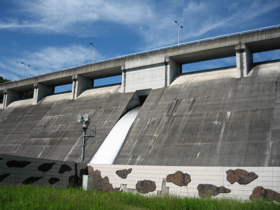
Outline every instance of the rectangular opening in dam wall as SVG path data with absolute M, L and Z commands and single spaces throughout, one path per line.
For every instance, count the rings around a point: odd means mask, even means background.
M 279 60 L 280 58 L 280 49 L 276 50 L 266 51 L 261 52 L 253 53 L 253 62 L 255 63 L 268 61 Z
M 19 100 L 24 99 L 28 99 L 33 98 L 34 91 L 32 90 L 33 91 L 28 91 L 20 93 L 20 97 Z
M 72 91 L 72 84 L 68 84 L 64 85 L 56 86 L 54 90 L 54 93 L 59 93 L 68 92 Z
M 233 57 L 229 57 L 223 58 L 210 60 L 198 62 L 185 64 L 182 65 L 182 73 L 188 73 L 192 72 L 205 71 L 209 70 L 222 68 L 226 67 L 235 66 L 236 64 L 236 56 L 231 56 Z
M 93 83 L 93 87 L 100 87 L 110 85 L 117 84 L 121 84 L 122 80 L 122 75 L 115 75 L 117 76 L 113 76 L 101 78 L 99 79 L 95 79 Z

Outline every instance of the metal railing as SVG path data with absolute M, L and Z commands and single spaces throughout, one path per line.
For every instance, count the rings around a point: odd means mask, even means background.
M 278 25 L 271 26 L 255 29 L 239 32 L 223 35 L 213 37 L 197 40 L 192 41 L 179 44 L 171 45 L 163 47 L 151 49 L 150 50 L 142 51 L 125 55 L 115 57 L 107 59 L 100 60 L 93 63 L 89 63 L 71 67 L 62 69 L 44 74 L 27 78 L 22 79 L 4 83 L 1 84 L 3 84 L 25 80 L 30 78 L 37 77 L 54 73 L 62 71 L 66 71 L 72 69 L 79 68 L 77 67 L 82 67 L 90 65 L 104 62 L 109 61 L 120 59 L 137 55 L 147 53 L 152 52 L 169 49 L 171 48 L 178 47 L 191 44 L 203 42 L 213 40 L 239 35 L 254 32 L 271 29 L 275 28 L 279 28 L 280 24 Z

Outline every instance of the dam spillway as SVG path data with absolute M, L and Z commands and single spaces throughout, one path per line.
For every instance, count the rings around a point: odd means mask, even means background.
M 118 121 L 104 141 L 93 157 L 89 163 L 92 164 L 113 164 L 114 161 L 125 140 L 126 137 L 141 107 L 137 107 L 127 113 Z

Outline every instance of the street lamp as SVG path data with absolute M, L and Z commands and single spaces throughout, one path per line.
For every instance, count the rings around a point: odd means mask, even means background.
M 95 45 L 91 43 L 89 44 L 92 45 L 94 49 L 93 54 L 93 58 L 92 63 L 94 63 L 94 59 L 95 51 Z
M 178 27 L 178 47 L 179 45 L 180 34 L 179 29 L 184 27 L 181 25 L 180 25 L 176 20 L 175 23 L 177 23 Z
M 30 67 L 30 65 L 26 64 L 23 62 L 20 63 L 23 64 L 25 66 L 24 71 L 23 79 L 24 77 L 25 79 L 25 76 L 26 66 Z
M 77 122 L 78 122 L 82 123 L 83 135 L 82 149 L 81 162 L 84 163 L 85 161 L 84 162 L 85 150 L 85 144 L 87 140 L 86 137 L 94 137 L 90 135 L 86 135 L 86 133 L 87 129 L 90 124 L 90 116 L 89 118 L 88 114 L 83 115 L 85 116 L 78 115 L 77 118 Z

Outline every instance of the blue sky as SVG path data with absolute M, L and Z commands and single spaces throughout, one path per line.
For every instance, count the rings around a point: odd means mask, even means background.
M 280 24 L 280 0 L 256 0 L 252 1 L 246 0 L 231 0 L 193 1 L 175 0 L 169 1 L 143 0 L 139 1 L 119 0 L 43 0 L 0 0 L 0 75 L 11 80 L 23 79 L 24 68 L 21 62 L 31 65 L 26 70 L 26 78 L 62 69 L 92 62 L 93 48 L 89 43 L 91 42 L 96 46 L 95 61 L 101 60 L 160 47 L 177 44 L 178 29 L 174 21 L 177 20 L 184 28 L 180 30 L 180 43 L 242 31 Z M 197 70 L 214 67 L 218 62 L 218 65 L 234 65 L 235 58 L 228 58 L 223 60 L 196 64 Z M 261 57 L 280 58 L 280 51 L 269 54 L 258 55 L 253 58 L 261 60 Z

